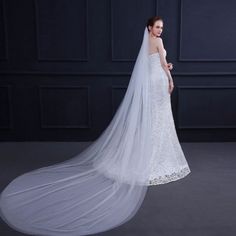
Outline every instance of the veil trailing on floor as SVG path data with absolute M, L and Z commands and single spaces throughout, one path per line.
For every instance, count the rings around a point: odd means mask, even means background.
M 146 193 L 150 174 L 151 143 L 151 113 L 148 46 L 148 31 L 145 26 L 142 44 L 133 69 L 127 90 L 123 99 L 109 125 L 97 139 L 83 151 L 67 161 L 34 170 L 21 175 L 8 184 L 0 195 L 0 213 L 3 220 L 11 227 L 23 233 L 37 235 L 70 236 L 86 235 L 93 234 L 109 230 L 126 222 L 134 216 L 142 203 Z

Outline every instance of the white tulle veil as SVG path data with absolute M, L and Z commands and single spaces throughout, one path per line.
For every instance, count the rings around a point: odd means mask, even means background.
M 28 172 L 14 179 L 2 192 L 0 196 L 0 211 L 2 219 L 10 226 L 18 231 L 28 234 L 39 235 L 68 236 L 89 235 L 109 230 L 126 222 L 134 216 L 144 199 L 147 189 L 150 171 L 151 145 L 151 117 L 149 67 L 148 46 L 148 31 L 145 26 L 142 44 L 134 66 L 126 93 L 113 118 L 106 129 L 93 143 L 80 153 L 67 161 Z

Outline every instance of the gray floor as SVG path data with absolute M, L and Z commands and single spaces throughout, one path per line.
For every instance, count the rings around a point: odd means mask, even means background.
M 148 187 L 148 192 L 142 205 L 137 214 L 128 222 L 112 230 L 96 235 L 107 236 L 164 236 L 236 236 L 236 143 L 181 143 L 184 152 L 192 173 L 183 179 L 162 185 L 152 186 Z M 30 143 L 24 142 L 18 143 L 0 143 L 0 191 L 14 178 L 27 171 L 66 160 L 79 152 L 90 143 L 64 143 L 60 142 L 54 143 L 32 142 Z M 0 235 L 9 236 L 24 235 L 15 231 L 10 228 L 0 220 Z

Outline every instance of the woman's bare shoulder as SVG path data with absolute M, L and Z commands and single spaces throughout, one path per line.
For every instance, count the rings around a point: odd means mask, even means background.
M 155 41 L 157 46 L 164 46 L 163 43 L 163 41 L 161 37 L 157 37 Z
M 157 37 L 156 40 L 156 42 L 161 43 L 163 43 L 163 41 L 161 37 Z

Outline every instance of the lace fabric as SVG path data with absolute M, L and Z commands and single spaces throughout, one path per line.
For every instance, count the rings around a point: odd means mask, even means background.
M 167 183 L 184 177 L 185 176 L 190 173 L 190 170 L 177 136 L 171 107 L 171 103 L 170 94 L 168 91 L 169 82 L 168 84 L 168 78 L 164 70 L 161 65 L 159 53 L 149 55 L 150 65 L 150 77 L 151 87 L 150 92 L 152 108 L 151 112 L 152 122 L 152 156 L 150 162 L 150 170 L 149 185 L 154 185 Z
M 180 171 L 172 172 L 171 174 L 167 174 L 160 176 L 153 177 L 151 180 L 150 178 L 149 185 L 157 185 L 164 184 L 181 179 L 188 175 L 191 171 L 189 167 L 187 165 L 186 167 L 182 167 L 184 168 L 179 170 Z

